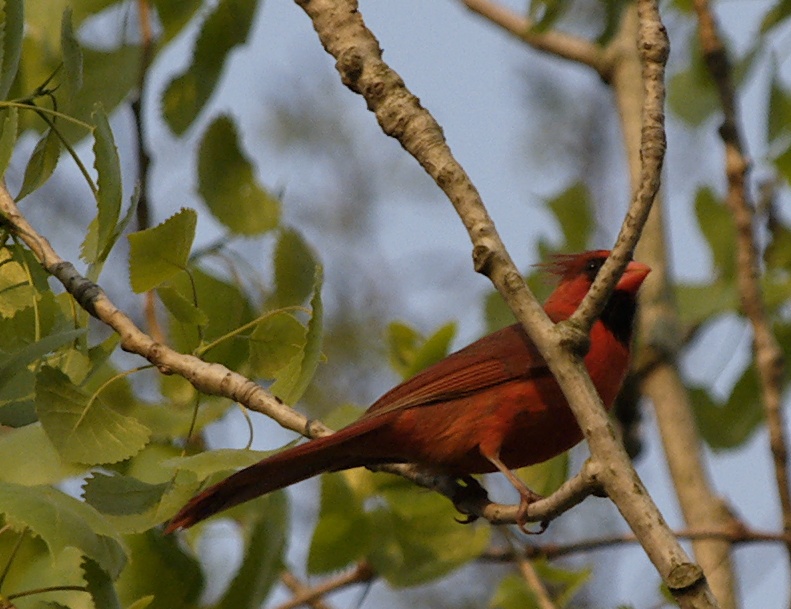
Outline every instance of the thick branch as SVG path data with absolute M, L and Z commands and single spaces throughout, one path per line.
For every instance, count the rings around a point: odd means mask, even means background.
M 716 607 L 700 568 L 690 562 L 658 511 L 617 440 L 580 358 L 572 355 L 566 347 L 578 342 L 572 323 L 557 330 L 552 327 L 507 254 L 474 186 L 453 157 L 436 122 L 407 89 L 400 77 L 383 62 L 378 42 L 365 25 L 354 0 L 296 0 L 309 16 L 325 49 L 333 56 L 344 84 L 364 97 L 386 134 L 395 137 L 408 152 L 414 156 L 450 199 L 467 229 L 473 244 L 476 269 L 488 275 L 541 352 L 564 391 L 591 447 L 592 459 L 601 464 L 600 481 L 640 540 L 646 552 L 683 607 Z M 607 270 L 625 265 L 655 195 L 664 151 L 662 100 L 664 96 L 663 71 L 668 49 L 667 41 L 655 2 L 643 0 L 639 2 L 641 17 L 639 46 L 644 63 L 644 77 L 647 89 L 643 151 L 646 158 L 645 173 Z M 600 307 L 608 291 L 601 287 L 585 301 L 589 313 Z
M 732 518 L 712 487 L 703 460 L 699 435 L 687 393 L 677 367 L 676 357 L 680 342 L 680 326 L 677 309 L 673 299 L 671 279 L 668 273 L 661 197 L 657 197 L 638 248 L 639 258 L 651 266 L 652 272 L 641 291 L 638 325 L 639 359 L 653 358 L 656 362 L 642 377 L 641 389 L 653 404 L 668 465 L 685 521 L 689 527 L 730 527 Z M 630 43 L 639 26 L 636 11 L 630 8 L 625 11 L 618 35 L 612 40 L 610 55 L 618 60 L 612 71 L 612 81 L 633 188 L 637 188 L 641 178 L 642 107 L 644 92 L 640 83 L 641 62 L 635 48 Z M 704 539 L 693 543 L 694 553 L 708 577 L 711 588 L 723 608 L 735 607 L 734 577 L 728 540 Z
M 759 278 L 759 265 L 753 230 L 753 209 L 747 189 L 747 175 L 749 163 L 739 132 L 737 102 L 730 63 L 708 0 L 695 0 L 694 4 L 698 19 L 698 31 L 705 62 L 716 84 L 725 118 L 719 132 L 725 147 L 725 168 L 728 184 L 727 201 L 732 213 L 737 233 L 736 251 L 737 283 L 742 308 L 753 329 L 753 346 L 768 429 L 776 481 L 783 518 L 784 531 L 791 534 L 791 493 L 788 470 L 788 442 L 782 410 L 782 393 L 784 374 L 783 354 L 775 337 L 765 308 Z M 791 561 L 791 541 L 786 545 L 788 556 Z

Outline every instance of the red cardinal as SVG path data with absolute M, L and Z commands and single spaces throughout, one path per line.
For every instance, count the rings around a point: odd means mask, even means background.
M 497 331 L 452 354 L 386 393 L 358 420 L 330 436 L 319 438 L 280 452 L 234 474 L 193 498 L 170 522 L 166 532 L 188 527 L 225 509 L 325 472 L 343 470 L 367 465 L 405 462 L 416 463 L 432 471 L 457 477 L 501 471 L 520 492 L 520 525 L 524 525 L 528 503 L 537 497 L 510 470 L 548 460 L 579 443 L 583 435 L 553 375 L 519 324 Z M 590 349 L 584 362 L 604 405 L 611 407 L 628 369 L 630 343 L 637 291 L 651 269 L 642 263 L 629 262 L 600 318 L 592 325 Z M 603 250 L 558 256 L 544 267 L 561 279 L 543 308 L 555 324 L 570 317 L 582 300 L 610 252 Z

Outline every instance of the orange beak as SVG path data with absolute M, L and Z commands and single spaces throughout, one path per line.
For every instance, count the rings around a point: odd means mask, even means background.
M 630 292 L 635 294 L 651 270 L 648 266 L 639 262 L 633 261 L 628 264 L 615 289 Z

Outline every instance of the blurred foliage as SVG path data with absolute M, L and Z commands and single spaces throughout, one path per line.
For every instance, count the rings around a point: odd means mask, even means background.
M 208 116 L 207 108 L 225 74 L 231 52 L 245 44 L 262 3 L 254 0 L 185 1 L 153 0 L 155 40 L 148 58 L 135 28 L 137 4 L 124 0 L 2 1 L 0 23 L 0 172 L 22 153 L 24 138 L 32 143 L 16 198 L 28 197 L 50 181 L 63 162 L 74 163 L 84 178 L 92 221 L 85 224 L 80 252 L 90 278 L 98 279 L 110 255 L 128 243 L 129 293 L 151 293 L 161 338 L 176 349 L 231 368 L 263 384 L 291 405 L 306 395 L 317 403 L 338 402 L 327 388 L 336 380 L 338 359 L 366 373 L 373 359 L 369 323 L 378 313 L 370 301 L 341 294 L 338 317 L 325 324 L 321 257 L 299 226 L 286 222 L 278 193 L 264 183 L 236 119 L 230 114 Z M 183 378 L 158 374 L 155 383 L 134 381 L 118 355 L 119 339 L 96 331 L 68 294 L 51 290 L 45 271 L 29 252 L 0 226 L 0 568 L 3 598 L 51 587 L 50 591 L 13 598 L 20 609 L 48 606 L 97 609 L 207 607 L 203 594 L 208 574 L 197 550 L 211 524 L 200 524 L 179 540 L 161 535 L 161 526 L 201 487 L 268 454 L 248 449 L 204 450 L 206 427 L 230 411 L 230 400 L 200 394 Z M 491 527 L 483 523 L 461 527 L 451 502 L 394 477 L 357 470 L 322 478 L 318 521 L 311 538 L 306 568 L 310 574 L 330 573 L 363 561 L 394 588 L 434 582 L 477 559 L 491 543 Z M 116 138 L 109 117 L 144 97 L 147 75 L 140 72 L 192 31 L 190 60 L 154 100 L 158 116 L 177 139 L 194 137 L 197 205 L 122 238 L 135 214 L 140 194 L 126 195 L 123 163 L 131 138 Z M 791 94 L 777 63 L 773 61 L 765 127 L 766 163 L 779 177 L 775 190 L 755 208 L 765 243 L 763 285 L 767 309 L 787 357 L 791 357 L 791 227 L 775 201 L 786 196 L 791 175 Z M 737 297 L 733 223 L 717 184 L 700 186 L 694 200 L 695 218 L 713 268 L 710 280 L 674 287 L 689 349 L 724 315 L 746 327 Z M 242 562 L 212 607 L 256 608 L 266 601 L 284 568 L 292 514 L 285 492 L 278 492 L 227 511 L 241 545 Z M 716 450 L 740 448 L 764 422 L 756 371 L 750 362 L 726 392 L 705 384 L 690 390 L 703 440 Z M 584 184 L 575 182 L 544 203 L 557 225 L 556 237 L 538 242 L 536 259 L 595 246 L 599 216 L 594 198 Z M 670 81 L 669 106 L 675 117 L 700 130 L 719 116 L 716 97 L 694 36 Z M 379 348 L 397 374 L 406 379 L 447 355 L 457 329 L 451 321 L 425 335 L 406 322 L 391 322 Z M 291 138 L 333 138 L 332 163 L 349 165 L 356 144 L 340 136 L 335 124 L 324 134 L 295 107 L 276 109 L 292 125 Z M 533 565 L 558 607 L 566 607 L 591 573 L 537 562 Z M 568 477 L 568 454 L 519 472 L 519 476 L 540 493 L 551 493 Z M 341 211 L 318 209 L 316 218 L 361 239 L 367 231 L 371 210 L 346 201 Z M 627 1 L 588 3 L 590 35 L 603 43 L 614 36 Z M 562 26 L 576 18 L 575 3 L 556 1 L 531 2 L 528 12 L 539 32 Z M 520 576 L 506 575 L 492 591 L 491 607 L 536 607 L 535 596 Z M 482 305 L 488 331 L 513 323 L 513 316 L 494 291 Z M 791 1 L 777 1 L 760 24 L 762 35 L 788 23 Z M 761 59 L 761 36 L 736 59 L 739 84 Z M 192 247 L 199 224 L 209 221 L 224 233 L 218 242 L 197 251 Z M 248 270 L 230 248 L 238 242 L 260 251 L 260 268 Z M 525 276 L 532 290 L 543 300 L 552 288 L 538 267 Z M 360 168 L 344 176 L 364 201 L 373 188 Z M 326 418 L 329 424 L 347 423 L 360 412 L 347 404 Z M 118 29 L 89 27 L 110 14 L 122 14 Z M 689 0 L 668 3 L 681 19 L 691 20 Z M 88 139 L 93 162 L 82 158 L 78 142 Z M 82 484 L 79 499 L 63 491 L 76 479 Z M 335 360 L 321 371 L 325 355 Z

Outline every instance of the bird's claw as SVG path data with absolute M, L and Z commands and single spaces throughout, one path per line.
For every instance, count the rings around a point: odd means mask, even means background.
M 488 495 L 486 491 L 475 478 L 468 476 L 463 476 L 458 479 L 456 483 L 454 495 L 452 499 L 454 505 L 464 516 L 454 520 L 462 524 L 469 524 L 475 522 L 480 517 L 469 512 L 467 507 L 463 504 L 475 503 L 483 501 L 488 501 Z
M 543 498 L 544 497 L 532 491 L 530 491 L 530 495 L 521 495 L 520 503 L 516 518 L 516 523 L 519 529 L 524 533 L 530 535 L 538 535 L 545 532 L 549 525 L 550 520 L 542 520 L 539 524 L 539 530 L 531 530 L 527 528 L 528 522 L 528 509 L 530 504 Z

